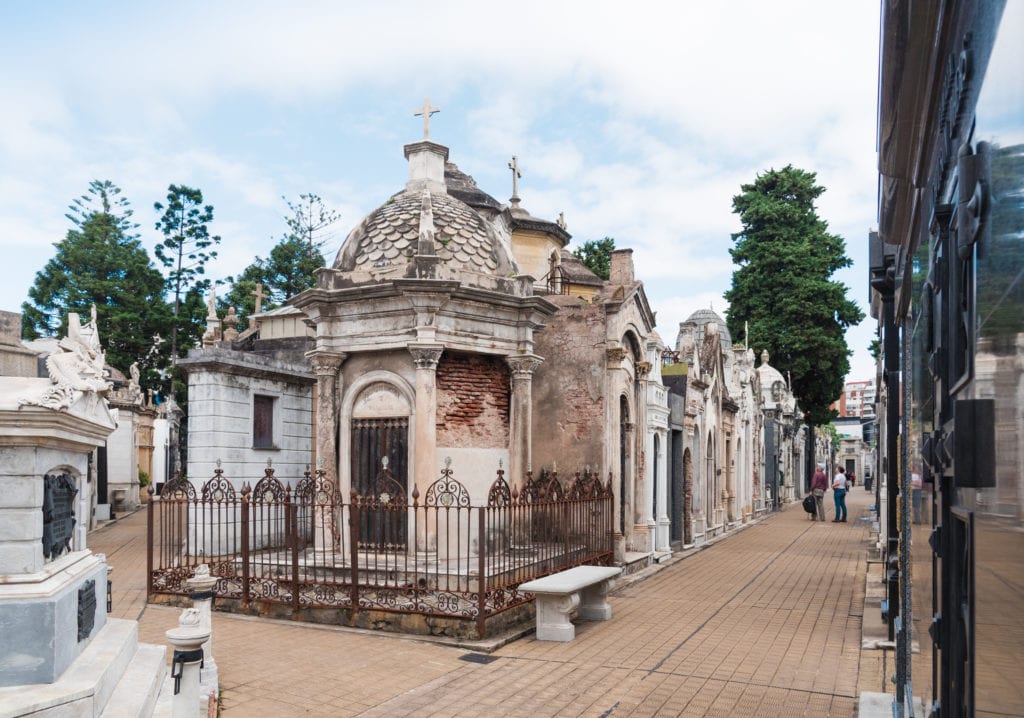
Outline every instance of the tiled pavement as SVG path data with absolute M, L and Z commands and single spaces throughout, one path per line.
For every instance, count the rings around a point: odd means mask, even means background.
M 855 716 L 861 658 L 861 622 L 868 523 L 858 520 L 871 497 L 858 486 L 851 494 L 849 524 L 811 522 L 797 503 L 704 549 L 677 559 L 642 580 L 625 584 L 611 595 L 614 616 L 610 622 L 580 623 L 574 643 L 535 642 L 532 635 L 497 649 L 490 664 L 466 662 L 467 650 L 386 635 L 221 614 L 214 615 L 214 653 L 219 667 L 224 711 L 227 716 L 547 716 Z M 175 625 L 179 610 L 144 605 L 145 511 L 140 511 L 90 535 L 90 548 L 107 554 L 114 571 L 114 616 L 140 619 L 140 639 L 162 644 L 164 631 Z

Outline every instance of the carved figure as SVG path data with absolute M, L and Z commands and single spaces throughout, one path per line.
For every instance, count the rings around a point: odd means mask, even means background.
M 53 386 L 37 399 L 21 399 L 20 404 L 34 404 L 56 409 L 68 408 L 81 393 L 90 392 L 104 394 L 112 387 L 106 378 L 104 354 L 100 346 L 96 321 L 96 309 L 93 305 L 90 323 L 83 326 L 77 313 L 71 313 L 68 317 L 68 335 L 59 341 L 58 350 L 50 354 L 46 361 L 49 377 Z

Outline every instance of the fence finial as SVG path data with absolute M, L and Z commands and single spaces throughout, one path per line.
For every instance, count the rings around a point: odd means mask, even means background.
M 215 463 L 217 469 L 220 469 L 222 465 L 221 459 L 219 458 L 217 458 Z
M 387 456 L 383 456 L 381 460 L 383 470 L 387 470 L 389 463 L 389 459 Z
M 445 469 L 450 468 L 452 461 L 450 456 L 445 457 Z
M 503 469 L 503 461 L 500 457 L 498 462 L 499 466 L 499 470 Z
M 272 458 L 268 457 L 267 460 L 267 467 L 270 468 L 271 468 L 273 464 L 272 462 L 273 462 Z
M 324 469 L 325 464 L 325 460 L 322 456 L 318 456 L 316 462 L 318 471 Z

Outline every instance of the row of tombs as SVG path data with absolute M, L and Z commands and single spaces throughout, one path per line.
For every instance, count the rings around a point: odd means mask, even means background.
M 275 308 L 252 315 L 244 332 L 225 326 L 212 296 L 203 345 L 181 362 L 189 385 L 188 474 L 198 489 L 223 460 L 239 490 L 243 476 L 255 481 L 269 459 L 283 483 L 294 488 L 310 465 L 319 467 L 340 496 L 366 495 L 383 459 L 406 497 L 436 480 L 448 458 L 474 502 L 485 503 L 496 466 L 507 466 L 509 477 L 576 466 L 611 480 L 613 560 L 639 568 L 684 547 L 704 542 L 799 494 L 810 454 L 820 458 L 829 453 L 826 436 L 810 448 L 790 386 L 762 352 L 759 365 L 751 348 L 734 344 L 723 319 L 710 310 L 700 310 L 681 323 L 674 347 L 660 340 L 642 282 L 635 277 L 631 249 L 612 251 L 609 280 L 601 280 L 566 249 L 571 237 L 563 220 L 552 222 L 529 215 L 515 195 L 507 206 L 485 193 L 448 158 L 448 148 L 427 139 L 405 146 L 410 169 L 407 185 L 352 229 L 331 266 L 317 271 L 316 285 Z

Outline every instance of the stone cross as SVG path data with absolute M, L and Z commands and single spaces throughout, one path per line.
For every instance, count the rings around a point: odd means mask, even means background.
M 261 283 L 257 283 L 254 291 L 250 292 L 251 295 L 255 297 L 255 305 L 254 314 L 258 314 L 261 313 L 262 302 L 263 296 L 263 288 Z
M 422 116 L 424 123 L 424 138 L 425 140 L 429 139 L 429 122 L 432 115 L 440 111 L 440 108 L 430 105 L 429 97 L 425 98 L 423 107 L 413 114 L 416 116 Z
M 508 164 L 508 168 L 512 171 L 513 191 L 512 196 L 512 201 L 516 202 L 519 200 L 517 188 L 517 180 L 522 177 L 518 164 L 517 156 L 513 156 L 511 160 Z

